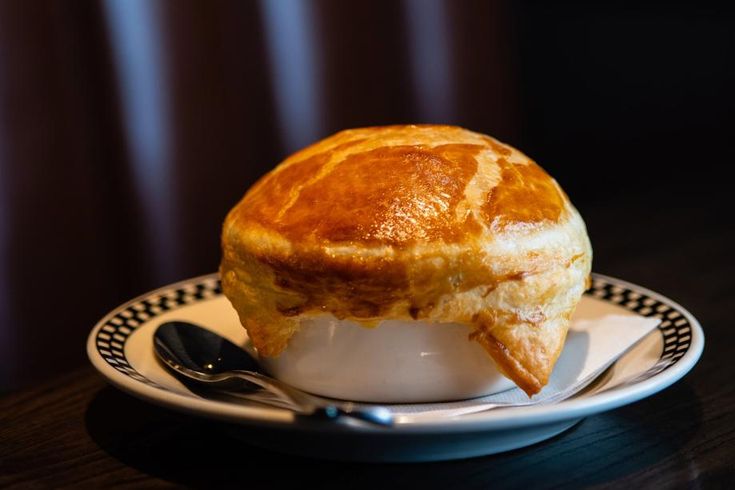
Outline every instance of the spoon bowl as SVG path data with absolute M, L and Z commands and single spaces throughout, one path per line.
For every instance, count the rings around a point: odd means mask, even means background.
M 261 389 L 278 396 L 281 408 L 284 401 L 289 402 L 294 410 L 302 414 L 319 416 L 334 419 L 345 417 L 361 420 L 375 425 L 388 426 L 393 425 L 393 415 L 388 409 L 380 406 L 358 407 L 351 403 L 340 403 L 318 398 L 259 372 L 260 367 L 257 361 L 246 351 L 216 333 L 191 323 L 182 321 L 165 322 L 158 327 L 154 335 L 154 349 L 159 359 L 170 369 L 181 376 L 211 388 L 224 391 Z M 260 399 L 261 404 L 268 399 Z

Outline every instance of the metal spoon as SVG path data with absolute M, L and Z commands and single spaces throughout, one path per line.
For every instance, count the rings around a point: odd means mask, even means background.
M 393 415 L 386 407 L 358 407 L 351 403 L 338 403 L 316 397 L 295 388 L 281 381 L 258 372 L 260 368 L 256 360 L 247 352 L 214 332 L 188 322 L 175 321 L 164 323 L 159 326 L 154 335 L 154 346 L 156 354 L 165 365 L 180 375 L 215 389 L 227 391 L 250 389 L 255 385 L 281 398 L 280 403 L 271 403 L 275 406 L 283 407 L 283 400 L 290 402 L 293 410 L 305 415 L 316 415 L 332 419 L 336 419 L 347 416 L 377 425 L 388 426 L 393 425 Z M 268 398 L 262 398 L 260 403 L 268 403 Z

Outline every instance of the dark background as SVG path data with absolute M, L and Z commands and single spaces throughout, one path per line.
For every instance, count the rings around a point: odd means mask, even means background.
M 586 218 L 595 251 L 595 270 L 643 284 L 678 300 L 702 321 L 710 343 L 733 324 L 723 307 L 731 302 L 735 288 L 721 277 L 733 274 L 732 182 L 727 173 L 733 164 L 735 24 L 733 9 L 706 2 L 538 2 L 410 0 L 400 1 L 123 1 L 0 1 L 0 390 L 14 389 L 84 364 L 85 337 L 96 321 L 111 308 L 158 285 L 216 270 L 219 258 L 219 229 L 225 213 L 257 178 L 297 148 L 345 127 L 414 122 L 452 123 L 492 135 L 525 151 L 557 178 Z

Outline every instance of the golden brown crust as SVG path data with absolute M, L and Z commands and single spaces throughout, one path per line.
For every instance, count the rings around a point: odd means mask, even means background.
M 484 335 L 480 331 L 476 331 L 471 335 L 471 339 L 476 341 L 482 345 L 492 357 L 501 372 L 507 377 L 514 380 L 517 386 L 530 394 L 539 392 L 545 384 L 545 382 L 540 381 L 536 375 L 525 367 L 519 360 L 515 358 L 509 349 L 503 343 L 499 341 L 490 334 Z
M 537 165 L 520 152 L 489 137 L 451 126 L 395 126 L 342 131 L 293 155 L 257 183 L 227 216 L 222 235 L 223 257 L 221 268 L 223 288 L 262 355 L 278 355 L 286 346 L 303 316 L 326 312 L 372 325 L 385 318 L 465 323 L 476 327 L 472 337 L 485 347 L 503 371 L 530 394 L 538 391 L 546 382 L 562 346 L 570 316 L 584 288 L 590 269 L 591 251 L 582 220 L 558 185 Z
M 501 183 L 489 192 L 488 199 L 482 208 L 482 216 L 494 231 L 501 231 L 507 228 L 522 227 L 535 223 L 546 222 L 553 223 L 558 222 L 565 206 L 566 197 L 555 184 L 553 180 L 536 164 L 520 165 L 509 164 L 505 159 L 499 158 L 497 162 L 501 170 Z
M 242 222 L 252 221 L 293 241 L 310 240 L 314 242 L 326 241 L 334 243 L 355 242 L 363 244 L 399 246 L 422 241 L 442 240 L 449 243 L 460 241 L 467 232 L 478 234 L 480 228 L 469 214 L 460 222 L 455 215 L 456 206 L 463 199 L 466 186 L 478 169 L 474 155 L 482 148 L 477 145 L 450 145 L 431 148 L 407 145 L 384 147 L 347 155 L 335 166 L 326 167 L 334 151 L 329 150 L 292 164 L 281 172 L 270 175 L 243 202 L 238 211 Z M 318 179 L 303 177 L 319 175 Z

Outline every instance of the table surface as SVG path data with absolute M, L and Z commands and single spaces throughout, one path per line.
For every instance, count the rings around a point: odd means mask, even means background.
M 693 371 L 680 382 L 658 394 L 628 406 L 588 418 L 570 430 L 550 440 L 508 453 L 459 461 L 424 464 L 369 464 L 328 462 L 273 453 L 228 437 L 217 423 L 177 413 L 142 402 L 109 386 L 90 368 L 73 371 L 26 390 L 6 395 L 0 402 L 0 487 L 104 487 L 110 485 L 142 487 L 181 485 L 190 487 L 276 485 L 298 481 L 301 486 L 412 486 L 451 488 L 501 487 L 506 488 L 538 488 L 591 486 L 612 487 L 726 487 L 732 483 L 735 448 L 735 385 L 732 381 L 735 336 L 730 311 L 735 271 L 731 257 L 735 235 L 732 224 L 720 216 L 729 196 L 662 201 L 662 195 L 640 194 L 613 206 L 600 202 L 583 208 L 596 253 L 595 270 L 645 285 L 683 304 L 702 322 L 707 341 L 704 355 Z M 637 214 L 637 219 L 620 219 Z

